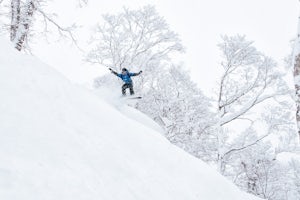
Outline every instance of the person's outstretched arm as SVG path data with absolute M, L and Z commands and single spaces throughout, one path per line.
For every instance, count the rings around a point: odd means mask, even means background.
M 119 74 L 111 69 L 110 67 L 109 69 L 111 72 L 112 73 L 117 76 L 120 77 L 121 77 L 121 74 Z
M 142 73 L 142 69 L 140 72 L 136 73 L 131 73 L 128 75 L 132 76 L 136 76 L 141 74 Z

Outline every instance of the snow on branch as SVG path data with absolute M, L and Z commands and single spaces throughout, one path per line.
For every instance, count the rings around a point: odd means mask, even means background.
M 257 144 L 259 142 L 266 138 L 266 137 L 270 135 L 270 133 L 267 134 L 252 142 L 241 147 L 237 148 L 233 148 L 228 151 L 227 152 L 223 154 L 223 158 L 224 157 L 231 154 L 232 153 L 240 151 L 248 148 L 252 146 Z
M 218 96 L 218 109 L 221 120 L 220 124 L 224 125 L 247 114 L 253 107 L 267 100 L 280 95 L 284 95 L 290 92 L 283 79 L 283 75 L 277 68 L 277 64 L 270 58 L 257 51 L 252 42 L 246 41 L 245 36 L 236 35 L 232 37 L 224 36 L 222 37 L 223 41 L 219 46 L 223 54 L 223 60 L 221 64 L 224 69 L 224 72 L 221 78 Z

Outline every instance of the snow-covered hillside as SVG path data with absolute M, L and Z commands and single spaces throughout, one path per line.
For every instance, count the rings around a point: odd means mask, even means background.
M 242 192 L 231 183 L 201 161 L 191 156 L 169 143 L 157 130 L 145 116 L 121 104 L 110 103 L 89 91 L 72 84 L 56 71 L 31 56 L 21 55 L 2 39 L 0 49 L 0 196 L 0 200 L 169 200 L 257 200 L 258 198 Z

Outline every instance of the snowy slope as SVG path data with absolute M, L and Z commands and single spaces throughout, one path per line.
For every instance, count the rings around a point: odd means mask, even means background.
M 255 200 L 256 198 L 240 191 L 236 187 L 205 164 L 172 145 L 159 133 L 152 129 L 144 116 L 127 108 L 118 108 L 114 105 L 100 98 L 91 92 L 71 84 L 61 75 L 51 68 L 32 57 L 18 54 L 5 40 L 1 39 L 0 54 L 0 194 L 0 200 L 169 200 Z M 148 125 L 142 124 L 144 118 Z

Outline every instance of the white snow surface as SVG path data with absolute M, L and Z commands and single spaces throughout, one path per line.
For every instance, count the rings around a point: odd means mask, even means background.
M 85 89 L 72 84 L 58 72 L 31 56 L 23 55 L 12 48 L 8 42 L 0 38 L 0 144 L 0 200 L 7 200 L 258 200 L 258 198 L 242 192 L 229 181 L 220 175 L 212 168 L 200 160 L 193 157 L 171 144 L 159 133 L 159 129 L 147 117 L 123 103 L 110 102 L 105 98 Z

